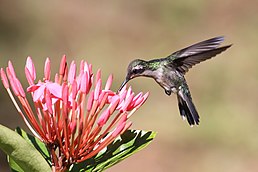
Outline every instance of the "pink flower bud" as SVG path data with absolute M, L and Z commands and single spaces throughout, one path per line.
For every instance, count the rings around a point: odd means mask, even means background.
M 66 66 L 67 68 L 66 55 L 63 55 L 60 65 L 59 72 L 59 74 L 63 76 L 65 72 Z
M 106 123 L 108 120 L 110 116 L 110 112 L 109 109 L 106 109 L 100 116 L 97 122 L 97 123 L 101 128 L 105 123 L 106 125 Z
M 101 82 L 102 82 L 100 78 L 97 82 L 94 93 L 94 100 L 97 100 L 98 99 L 101 92 Z
M 5 73 L 3 68 L 1 68 L 1 79 L 3 84 L 6 89 L 9 88 L 9 84 L 7 78 L 6 73 Z
M 44 73 L 44 79 L 46 80 L 50 80 L 51 71 L 50 70 L 50 61 L 48 57 L 45 62 Z
M 70 65 L 70 67 L 68 75 L 68 81 L 69 83 L 73 83 L 74 79 L 75 81 L 76 75 L 76 65 L 74 61 L 72 61 Z
M 34 81 L 36 78 L 36 72 L 34 64 L 30 56 L 29 56 L 26 61 L 25 70 L 26 68 L 29 72 L 31 78 L 30 79 Z
M 109 75 L 108 79 L 106 83 L 104 91 L 105 90 L 109 90 L 111 86 L 113 79 L 113 75 Z

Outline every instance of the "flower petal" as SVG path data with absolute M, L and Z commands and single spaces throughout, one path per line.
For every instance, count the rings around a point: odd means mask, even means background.
M 57 98 L 62 98 L 62 86 L 58 85 L 60 84 L 54 83 L 47 83 L 46 86 L 48 90 L 49 90 L 51 94 L 55 96 Z

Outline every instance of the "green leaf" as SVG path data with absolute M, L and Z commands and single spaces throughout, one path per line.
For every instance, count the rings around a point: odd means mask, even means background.
M 97 155 L 96 156 L 85 161 L 74 165 L 71 169 L 70 171 L 75 172 L 81 171 L 90 172 L 97 172 L 102 171 L 112 166 L 130 156 L 142 149 L 146 147 L 153 139 L 156 135 L 156 133 L 151 131 L 145 132 L 147 131 L 135 130 L 127 130 L 126 132 L 119 137 L 113 142 L 104 149 Z
M 26 172 L 11 158 L 9 158 L 11 157 L 7 155 L 7 159 L 10 167 L 11 167 L 12 172 Z
M 9 160 L 13 166 L 12 165 L 13 171 L 29 171 L 40 172 L 45 171 L 43 172 L 51 171 L 51 169 L 49 165 L 38 151 L 38 150 L 34 148 L 31 144 L 28 143 L 19 135 L 17 133 L 2 125 L 0 125 L 0 148 L 10 157 Z
M 45 159 L 48 163 L 50 166 L 51 164 L 51 158 L 47 148 L 46 145 L 37 138 L 34 136 L 27 133 L 23 130 L 21 128 L 17 127 L 15 131 L 21 136 L 29 143 L 37 149 Z

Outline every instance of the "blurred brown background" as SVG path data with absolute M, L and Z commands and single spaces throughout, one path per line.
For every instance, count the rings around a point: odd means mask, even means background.
M 112 89 L 116 90 L 124 78 L 128 63 L 135 58 L 151 59 L 165 56 L 179 49 L 194 43 L 216 36 L 225 35 L 226 39 L 224 45 L 234 43 L 233 47 L 217 57 L 193 68 L 186 76 L 191 90 L 194 101 L 201 116 L 201 123 L 199 127 L 190 128 L 187 123 L 180 119 L 175 95 L 167 97 L 161 88 L 151 79 L 139 78 L 130 82 L 135 92 L 145 92 L 150 91 L 150 97 L 143 107 L 132 117 L 133 128 L 158 131 L 158 135 L 150 146 L 107 171 L 114 172 L 146 171 L 151 172 L 183 172 L 187 171 L 196 172 L 215 172 L 220 171 L 227 172 L 258 171 L 258 116 L 257 112 L 258 92 L 258 19 L 257 9 L 258 1 L 252 0 L 247 1 L 239 0 L 213 0 L 209 1 L 201 0 L 191 0 L 187 1 L 177 0 L 172 1 L 168 0 L 110 1 L 34 1 L 30 0 L 16 1 L 0 0 L 0 67 L 6 67 L 8 60 L 12 60 L 19 78 L 25 81 L 24 70 L 25 61 L 27 56 L 32 56 L 38 71 L 38 79 L 42 76 L 44 61 L 46 57 L 50 57 L 52 61 L 53 73 L 57 67 L 62 55 L 66 54 L 70 62 L 74 58 L 78 63 L 82 58 L 93 64 L 95 72 L 98 68 L 102 69 L 104 79 L 112 72 L 115 77 Z M 11 102 L 1 83 L 0 90 L 0 123 L 14 129 L 17 125 L 27 129 Z M 5 155 L 1 151 L 0 171 L 8 171 Z

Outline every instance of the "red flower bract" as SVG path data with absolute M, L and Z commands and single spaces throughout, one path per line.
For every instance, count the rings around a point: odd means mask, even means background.
M 118 93 L 114 92 L 110 90 L 111 85 L 113 78 L 110 74 L 104 87 L 102 86 L 101 73 L 99 69 L 95 77 L 92 72 L 92 65 L 84 61 L 81 61 L 78 75 L 76 75 L 76 63 L 72 61 L 68 71 L 68 66 L 64 55 L 60 64 L 59 73 L 55 75 L 54 81 L 50 80 L 51 71 L 50 70 L 50 59 L 46 59 L 44 70 L 44 78 L 35 83 L 36 77 L 36 71 L 32 59 L 28 56 L 25 68 L 25 73 L 29 86 L 26 91 L 31 94 L 35 106 L 31 106 L 28 101 L 24 90 L 20 82 L 17 78 L 11 62 L 9 62 L 5 72 L 1 67 L 1 77 L 3 84 L 11 98 L 15 106 L 22 117 L 26 124 L 34 135 L 47 145 L 51 153 L 53 165 L 56 169 L 63 170 L 74 163 L 83 161 L 95 155 L 113 141 L 117 136 L 121 134 L 130 127 L 132 123 L 128 119 L 145 101 L 148 96 L 148 92 L 144 95 L 141 93 L 135 95 L 130 87 L 127 91 L 126 86 Z M 16 101 L 19 100 L 22 110 Z M 14 99 L 13 93 L 18 98 Z M 9 82 L 12 89 L 10 91 Z

